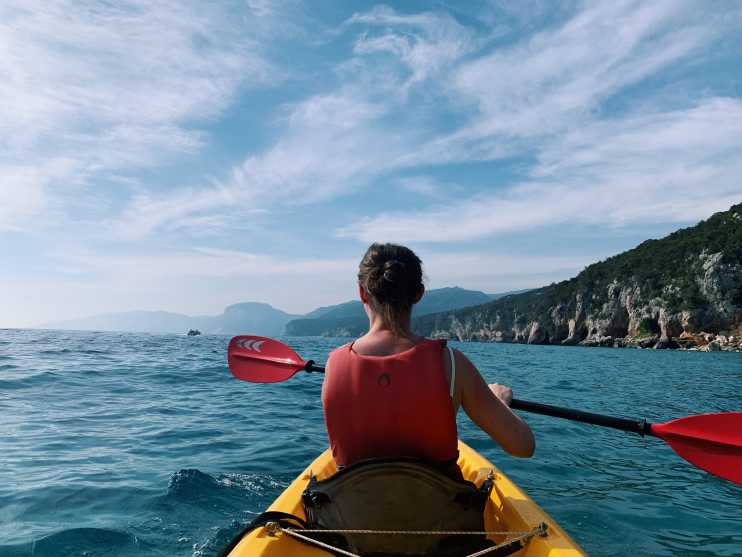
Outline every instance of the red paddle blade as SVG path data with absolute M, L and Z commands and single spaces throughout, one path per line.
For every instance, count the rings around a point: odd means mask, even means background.
M 662 424 L 652 424 L 651 432 L 654 436 L 662 438 L 684 459 L 712 474 L 738 484 L 742 484 L 742 412 L 728 412 L 724 413 L 703 414 L 681 418 Z
M 259 336 L 237 336 L 231 339 L 228 348 L 228 363 L 231 373 L 238 379 L 251 382 L 268 383 L 285 381 L 299 371 L 303 370 L 306 364 L 291 348 L 276 340 Z

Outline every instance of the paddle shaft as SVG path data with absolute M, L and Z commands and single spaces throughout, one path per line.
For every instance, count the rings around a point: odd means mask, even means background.
M 637 433 L 643 436 L 647 434 L 651 435 L 651 425 L 644 420 L 640 421 L 625 419 L 549 405 L 517 399 L 512 399 L 510 406 L 511 408 L 538 414 L 561 418 L 630 432 Z
M 517 399 L 513 399 L 510 405 L 513 409 L 570 420 L 605 427 L 646 435 L 651 435 L 651 425 L 644 420 L 639 421 L 620 418 L 555 406 Z M 325 368 L 316 364 L 311 360 L 306 363 L 305 371 L 310 372 L 324 373 Z

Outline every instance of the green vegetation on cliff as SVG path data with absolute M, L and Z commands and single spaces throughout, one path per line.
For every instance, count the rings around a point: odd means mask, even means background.
M 677 231 L 659 240 L 648 240 L 633 249 L 589 266 L 574 278 L 521 294 L 506 297 L 480 306 L 420 317 L 415 320 L 415 329 L 422 334 L 448 336 L 471 340 L 487 340 L 558 344 L 601 343 L 607 338 L 655 336 L 669 338 L 704 330 L 715 332 L 733 330 L 740 326 L 742 310 L 742 203 L 691 227 Z

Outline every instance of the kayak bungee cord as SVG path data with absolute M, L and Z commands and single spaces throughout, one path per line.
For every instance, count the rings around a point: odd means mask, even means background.
M 303 535 L 308 533 L 325 534 L 360 534 L 393 535 L 484 535 L 488 536 L 492 535 L 507 536 L 504 541 L 479 551 L 461 557 L 477 557 L 508 548 L 508 551 L 499 553 L 503 557 L 520 549 L 535 536 L 547 536 L 548 524 L 542 523 L 529 531 L 420 531 L 386 530 L 342 529 L 300 529 L 281 526 L 279 522 L 268 522 L 265 526 L 269 536 L 275 536 L 278 531 L 299 540 L 348 557 L 363 557 L 355 553 L 350 552 L 313 538 Z
M 544 535 L 549 527 L 544 522 L 533 529 L 527 531 L 489 530 L 475 531 L 453 530 L 449 531 L 445 530 L 387 530 L 365 529 L 327 529 L 285 528 L 274 522 L 269 522 L 264 526 L 267 528 L 285 529 L 304 532 L 304 533 L 331 534 L 335 533 L 340 534 L 357 534 L 388 535 L 453 535 L 457 536 L 464 535 L 522 536 L 529 535 L 536 530 L 540 530 Z

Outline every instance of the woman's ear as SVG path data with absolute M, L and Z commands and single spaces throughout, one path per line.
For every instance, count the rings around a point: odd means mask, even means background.
M 425 289 L 424 285 L 421 284 L 419 288 L 413 303 L 414 304 L 418 303 L 424 295 Z
M 359 290 L 359 297 L 363 304 L 368 304 L 368 293 L 366 292 L 364 287 L 359 282 L 358 286 Z

